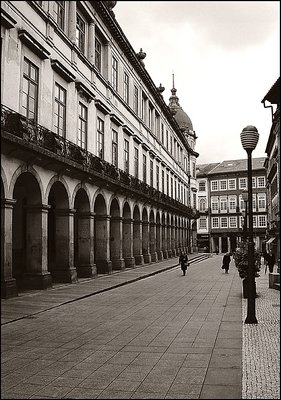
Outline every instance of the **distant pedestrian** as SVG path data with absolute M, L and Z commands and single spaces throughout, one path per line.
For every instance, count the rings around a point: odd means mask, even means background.
M 269 271 L 271 273 L 273 273 L 273 271 L 275 263 L 275 257 L 272 251 L 273 250 L 270 250 L 268 256 L 268 261 L 267 259 L 268 263 Z
M 226 274 L 228 274 L 230 261 L 231 261 L 230 253 L 226 253 L 223 257 L 223 262 L 222 269 L 224 269 Z
M 189 266 L 187 254 L 183 252 L 182 252 L 179 258 L 179 265 L 180 265 L 183 272 L 184 277 L 186 274 L 187 267 Z
M 266 249 L 263 253 L 264 262 L 265 266 L 265 273 L 266 275 L 267 270 L 269 255 L 269 253 L 267 253 Z

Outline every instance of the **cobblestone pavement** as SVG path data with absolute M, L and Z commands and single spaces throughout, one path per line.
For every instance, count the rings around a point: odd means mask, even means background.
M 242 399 L 280 399 L 280 291 L 273 289 L 269 289 L 269 281 L 268 274 L 265 274 L 263 268 L 258 279 L 256 277 L 256 288 L 258 296 L 256 299 L 256 315 L 258 324 L 243 324 L 242 368 Z M 247 314 L 247 299 L 242 299 L 242 308 L 243 322 Z

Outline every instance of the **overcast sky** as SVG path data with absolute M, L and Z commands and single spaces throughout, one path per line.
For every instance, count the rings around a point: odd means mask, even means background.
M 200 154 L 197 160 L 198 164 L 245 158 L 248 154 L 243 150 L 240 140 L 240 133 L 245 126 L 250 125 L 256 126 L 260 134 L 259 142 L 252 154 L 253 157 L 264 157 L 268 137 L 271 125 L 271 109 L 263 107 L 261 101 L 280 75 L 280 1 L 118 1 L 114 9 L 115 16 L 127 38 L 137 53 L 141 48 L 146 52 L 145 67 L 157 87 L 161 83 L 165 88 L 163 95 L 167 104 L 171 94 L 173 72 L 180 105 L 190 117 L 197 136 L 196 151 Z

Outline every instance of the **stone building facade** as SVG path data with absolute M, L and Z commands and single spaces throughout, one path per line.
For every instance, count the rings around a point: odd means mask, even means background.
M 279 77 L 270 89 L 262 101 L 265 107 L 268 107 L 267 102 L 269 103 L 272 111 L 272 124 L 265 151 L 267 156 L 264 165 L 266 169 L 268 196 L 268 219 L 267 242 L 267 250 L 271 249 L 275 255 L 276 262 L 278 266 L 278 271 L 280 271 L 280 194 L 280 118 L 280 79 Z M 275 108 L 273 112 L 273 107 Z
M 76 283 L 80 278 L 91 277 L 177 256 L 181 250 L 192 251 L 192 227 L 197 216 L 196 203 L 191 193 L 196 192 L 196 136 L 189 118 L 180 107 L 174 86 L 169 106 L 164 102 L 162 85 L 156 87 L 144 65 L 145 52 L 134 51 L 118 23 L 112 9 L 117 2 L 105 1 L 2 1 L 1 6 L 1 273 L 1 297 L 16 296 L 20 290 L 49 288 L 55 282 Z
M 227 160 L 220 163 L 204 164 L 197 165 L 198 199 L 199 218 L 197 221 L 197 238 L 199 251 L 204 251 L 220 253 L 231 252 L 237 248 L 245 233 L 243 230 L 247 215 L 242 213 L 246 210 L 246 204 L 243 198 L 243 193 L 247 192 L 247 159 L 240 160 Z M 252 182 L 253 198 L 253 231 L 255 247 L 258 251 L 263 251 L 265 247 L 265 243 L 267 224 L 267 203 L 266 180 L 266 172 L 264 166 L 265 158 L 252 158 L 252 164 L 253 178 Z M 249 226 L 246 222 L 246 227 Z

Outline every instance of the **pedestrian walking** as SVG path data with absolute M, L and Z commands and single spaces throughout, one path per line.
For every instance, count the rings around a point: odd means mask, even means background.
M 226 253 L 223 257 L 223 260 L 222 269 L 224 269 L 226 274 L 228 274 L 230 261 L 231 261 L 230 253 Z
M 266 249 L 263 253 L 264 262 L 265 266 L 265 275 L 267 271 L 268 261 L 269 253 L 267 253 Z
M 273 250 L 270 250 L 268 256 L 268 261 L 267 259 L 268 263 L 269 271 L 271 273 L 273 273 L 273 271 L 275 263 L 275 256 L 272 251 Z
M 183 252 L 180 254 L 179 261 L 179 265 L 181 265 L 181 268 L 183 272 L 183 276 L 187 275 L 186 274 L 187 267 L 189 266 L 187 254 Z

